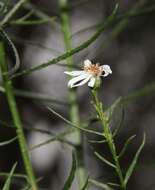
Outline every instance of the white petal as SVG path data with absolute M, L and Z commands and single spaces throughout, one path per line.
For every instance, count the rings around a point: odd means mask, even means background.
M 90 75 L 88 75 L 87 78 L 86 78 L 79 83 L 78 83 L 74 85 L 71 86 L 74 87 L 81 86 L 85 84 L 89 81 L 92 76 Z
M 112 74 L 112 71 L 109 65 L 103 65 L 99 67 L 101 68 L 100 69 L 105 72 L 103 76 L 105 77 L 109 75 L 110 74 Z
M 68 86 L 72 88 L 74 85 L 75 84 L 80 81 L 88 77 L 89 76 L 86 72 L 85 74 L 80 75 L 71 79 L 68 83 Z
M 90 87 L 94 87 L 96 79 L 95 77 L 92 77 L 89 82 L 88 85 Z
M 85 71 L 65 71 L 64 73 L 71 76 L 78 76 L 85 73 Z
M 84 67 L 88 67 L 93 63 L 88 59 L 84 61 Z

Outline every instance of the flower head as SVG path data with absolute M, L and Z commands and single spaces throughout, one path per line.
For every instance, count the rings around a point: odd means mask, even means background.
M 87 60 L 84 61 L 84 66 L 83 70 L 75 71 L 65 71 L 64 73 L 74 77 L 68 82 L 68 87 L 72 88 L 75 87 L 83 85 L 88 82 L 88 86 L 93 88 L 96 82 L 101 76 L 105 77 L 112 73 L 112 71 L 109 65 L 101 65 L 101 67 L 98 63 L 93 65 L 91 61 L 87 59 Z

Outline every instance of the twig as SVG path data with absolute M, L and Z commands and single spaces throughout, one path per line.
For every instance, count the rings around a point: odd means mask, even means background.
M 13 6 L 13 8 L 9 11 L 11 12 L 8 12 L 4 18 L 0 23 L 0 27 L 4 27 L 16 13 L 18 10 L 27 0 L 20 0 L 17 4 Z

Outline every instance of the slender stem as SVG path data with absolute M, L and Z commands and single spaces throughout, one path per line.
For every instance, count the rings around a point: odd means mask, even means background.
M 15 78 L 23 75 L 27 75 L 38 70 L 40 70 L 44 68 L 49 66 L 50 65 L 55 64 L 66 59 L 71 56 L 77 53 L 86 48 L 96 40 L 102 33 L 102 32 L 114 22 L 116 13 L 116 10 L 114 10 L 110 16 L 109 15 L 105 21 L 96 32 L 92 37 L 91 37 L 80 45 L 75 48 L 71 49 L 72 50 L 66 51 L 66 52 L 51 60 L 45 63 L 43 63 L 37 66 L 31 67 L 33 68 L 26 69 L 20 72 L 13 75 L 12 78 Z
M 126 188 L 124 184 L 124 181 L 122 172 L 118 158 L 118 157 L 115 144 L 113 138 L 112 134 L 109 127 L 109 123 L 108 120 L 104 114 L 103 106 L 101 102 L 100 102 L 98 98 L 97 91 L 96 89 L 93 89 L 92 92 L 94 98 L 95 108 L 102 124 L 104 132 L 104 135 L 108 144 L 110 151 L 112 155 L 113 159 L 115 163 L 116 169 L 115 169 L 119 179 L 122 190 L 125 190 Z
M 51 97 L 51 95 L 43 94 L 39 92 L 35 92 L 23 90 L 17 89 L 13 89 L 14 93 L 15 96 L 29 99 L 36 101 L 38 100 L 39 101 L 47 102 L 51 102 L 55 104 L 59 104 L 58 105 L 60 104 L 64 106 L 68 106 L 68 103 L 63 101 L 59 100 L 56 99 Z M 5 88 L 2 86 L 0 86 L 0 92 L 5 93 Z
M 37 190 L 37 186 L 36 184 L 34 175 L 32 167 L 30 160 L 25 138 L 23 130 L 22 124 L 17 107 L 15 97 L 13 91 L 12 83 L 8 76 L 7 67 L 5 59 L 5 53 L 4 46 L 2 42 L 0 42 L 0 67 L 2 75 L 4 85 L 7 99 L 11 113 L 13 119 L 14 125 L 16 128 L 17 135 L 21 152 L 25 168 L 26 171 L 31 185 L 32 186 L 32 190 Z
M 30 20 L 19 20 L 21 19 L 17 20 L 14 20 L 10 22 L 10 25 L 15 25 L 24 26 L 39 25 L 50 23 L 54 21 L 56 19 L 51 17 L 50 19 L 44 19 Z
M 7 15 L 6 13 L 6 15 L 2 21 L 0 23 L 0 27 L 2 27 L 7 24 L 14 15 L 15 13 L 16 15 L 16 13 L 21 6 L 27 1 L 29 0 L 20 0 L 17 4 L 13 6 L 13 7 L 10 11 L 10 13 L 9 11 Z
M 72 49 L 71 46 L 71 42 L 70 38 L 71 34 L 69 21 L 69 17 L 67 11 L 67 0 L 59 0 L 61 11 L 61 18 L 62 30 L 64 38 L 64 42 L 65 48 L 66 51 L 70 51 Z M 71 122 L 76 124 L 77 125 L 81 124 L 80 123 L 79 112 L 77 101 L 77 98 L 75 89 L 69 89 L 69 94 L 68 98 L 70 106 L 70 118 Z M 71 56 L 66 59 L 68 67 L 68 70 L 71 70 L 73 65 L 73 57 Z M 70 80 L 70 77 L 69 78 Z
M 28 2 L 22 6 L 27 10 L 32 11 L 33 11 L 33 14 L 39 18 L 42 19 L 50 19 L 50 16 L 44 12 L 39 9 L 38 8 L 38 7 L 33 4 L 29 1 L 30 2 Z
M 61 15 L 62 33 L 63 31 L 65 49 L 66 51 L 70 51 L 72 50 L 71 39 L 70 23 L 68 11 L 68 0 L 59 0 L 60 9 Z M 78 109 L 76 90 L 74 89 L 69 89 L 69 93 L 68 98 L 70 106 L 70 121 L 78 126 L 80 126 L 79 107 Z M 80 188 L 83 184 L 83 180 L 84 172 L 83 164 L 81 164 L 83 161 L 83 156 L 82 151 L 77 151 L 78 163 L 79 166 L 78 167 L 79 173 L 78 171 L 79 177 L 79 184 Z M 78 145 L 81 146 L 82 142 L 81 134 L 79 129 L 76 129 L 74 135 L 74 139 L 76 139 Z M 68 70 L 70 70 L 72 69 L 74 64 L 73 57 L 71 56 L 66 59 L 67 60 Z M 70 77 L 69 78 L 70 80 Z

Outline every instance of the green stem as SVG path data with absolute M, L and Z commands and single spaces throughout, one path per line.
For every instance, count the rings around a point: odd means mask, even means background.
M 68 53 L 69 52 L 72 50 L 71 39 L 70 23 L 68 12 L 68 0 L 59 0 L 60 9 L 61 15 L 62 32 L 63 32 L 65 49 Z M 79 108 L 78 107 L 76 91 L 75 89 L 69 89 L 69 93 L 68 98 L 70 106 L 70 118 L 71 122 L 77 125 L 77 126 L 81 126 L 80 125 Z M 83 165 L 81 162 L 83 162 L 83 156 L 82 151 L 77 151 L 78 162 L 79 168 L 78 166 L 79 173 L 78 171 L 79 177 L 79 182 L 80 188 L 83 184 L 84 178 L 83 179 L 84 174 L 84 170 Z M 82 141 L 81 134 L 79 129 L 76 129 L 74 135 L 74 139 L 76 139 L 78 145 L 82 147 Z M 68 70 L 72 70 L 74 64 L 73 63 L 73 57 L 71 56 L 66 59 L 67 60 Z M 71 77 L 68 78 L 71 79 Z
M 13 75 L 12 78 L 15 78 L 23 75 L 27 75 L 38 70 L 40 70 L 44 68 L 49 66 L 50 65 L 55 64 L 70 57 L 75 54 L 86 48 L 96 40 L 103 32 L 103 31 L 113 23 L 115 19 L 117 9 L 115 8 L 111 15 L 107 17 L 107 19 L 105 21 L 96 32 L 95 34 L 83 43 L 75 48 L 71 49 L 70 51 L 66 51 L 66 53 L 64 53 L 53 59 L 45 63 L 43 63 L 37 66 L 31 67 L 33 68 L 26 69 L 20 72 Z
M 27 148 L 26 141 L 24 134 L 22 125 L 21 121 L 17 107 L 15 97 L 13 91 L 12 83 L 10 79 L 9 79 L 7 67 L 5 57 L 5 51 L 4 46 L 2 42 L 0 42 L 0 67 L 2 75 L 2 77 L 5 89 L 7 99 L 12 116 L 14 124 L 14 125 L 16 128 L 17 135 L 21 152 L 24 164 L 29 180 L 32 187 L 32 190 L 37 190 L 37 186 L 35 180 L 32 167 L 30 160 L 29 155 Z
M 71 34 L 70 29 L 69 18 L 67 10 L 67 0 L 59 0 L 61 11 L 61 18 L 62 30 L 64 38 L 64 42 L 65 48 L 66 51 L 70 51 L 72 49 L 71 46 L 71 42 L 70 38 Z M 81 124 L 80 123 L 79 112 L 77 101 L 77 98 L 75 89 L 69 89 L 69 94 L 68 98 L 70 106 L 70 118 L 71 122 L 76 124 L 77 125 Z M 68 70 L 71 70 L 73 65 L 73 57 L 71 56 L 66 59 L 68 67 Z M 69 78 L 70 80 L 70 77 Z
M 0 23 L 0 27 L 2 27 L 7 24 L 10 20 L 16 13 L 21 6 L 27 1 L 29 0 L 20 0 L 17 4 L 13 6 L 13 8 L 9 11 L 11 12 L 8 12 L 4 18 Z
M 109 123 L 108 120 L 104 114 L 103 106 L 101 102 L 99 101 L 97 93 L 97 89 L 93 89 L 92 92 L 94 100 L 95 106 L 95 108 L 102 124 L 104 132 L 104 135 L 108 144 L 110 151 L 112 155 L 113 159 L 115 163 L 116 169 L 115 169 L 119 179 L 122 190 L 125 190 L 126 188 L 124 184 L 124 181 L 122 172 L 118 158 L 118 157 L 115 144 L 113 138 L 112 134 L 109 127 Z

